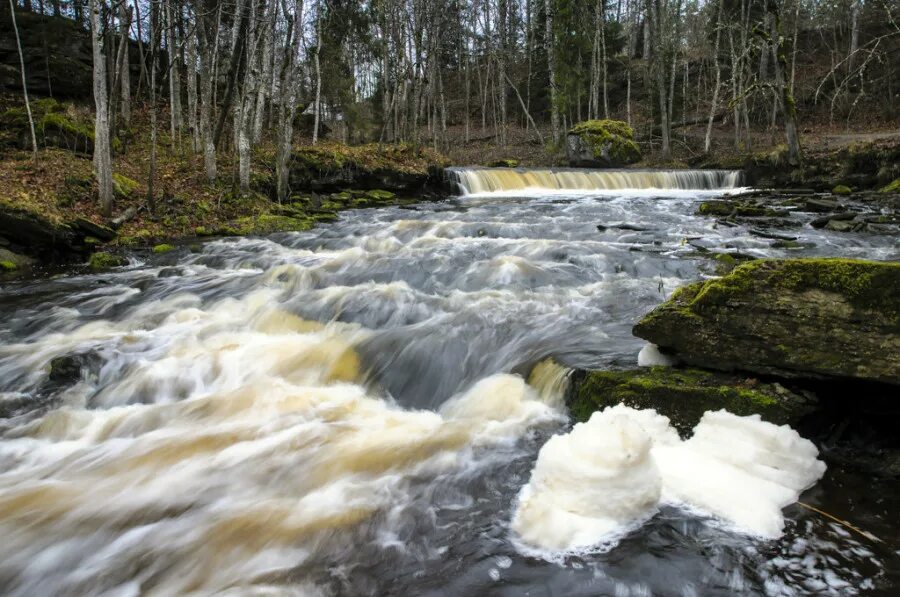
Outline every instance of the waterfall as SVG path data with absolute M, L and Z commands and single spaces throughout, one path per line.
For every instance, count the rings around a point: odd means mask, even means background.
M 569 169 L 451 168 L 446 171 L 449 181 L 455 185 L 460 194 L 467 195 L 535 190 L 546 191 L 585 191 L 645 189 L 711 190 L 739 187 L 742 172 L 735 170 L 608 170 Z

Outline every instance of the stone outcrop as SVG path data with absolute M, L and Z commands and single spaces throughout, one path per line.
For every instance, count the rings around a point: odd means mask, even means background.
M 635 142 L 633 129 L 624 122 L 612 120 L 589 120 L 577 124 L 568 131 L 566 139 L 566 151 L 569 165 L 580 167 L 616 167 L 634 163 L 641 159 L 641 150 Z
M 900 268 L 900 264 L 844 259 L 767 259 L 753 261 L 740 266 L 724 277 L 688 285 L 676 291 L 669 300 L 644 317 L 634 328 L 634 334 L 651 342 L 689 365 L 724 371 L 742 371 L 785 378 L 832 379 L 858 380 L 900 385 Z
M 576 421 L 586 421 L 594 411 L 618 404 L 622 404 L 639 409 L 651 408 L 668 417 L 679 432 L 687 433 L 697 424 L 705 411 L 723 409 L 738 415 L 759 414 L 764 420 L 777 424 L 793 424 L 812 411 L 816 404 L 814 399 L 798 394 L 777 383 L 765 383 L 751 377 L 692 369 L 681 369 L 665 367 L 653 367 L 619 371 L 576 371 L 572 376 L 567 401 L 571 414 Z
M 22 43 L 27 87 L 32 97 L 49 96 L 60 98 L 90 100 L 92 96 L 92 61 L 91 40 L 88 28 L 80 26 L 72 19 L 40 14 L 17 9 L 16 18 Z M 0 10 L 0 91 L 21 94 L 21 78 L 18 52 L 9 11 L 9 3 Z M 129 47 L 129 59 L 133 84 L 136 85 L 140 70 L 140 51 L 136 41 L 131 40 Z M 89 15 L 86 5 L 83 13 Z
M 431 149 L 404 144 L 351 146 L 328 143 L 296 149 L 291 155 L 289 176 L 291 189 L 321 191 L 339 191 L 347 189 L 382 189 L 400 194 L 412 194 L 430 186 L 440 187 L 443 168 L 448 165 L 447 159 Z

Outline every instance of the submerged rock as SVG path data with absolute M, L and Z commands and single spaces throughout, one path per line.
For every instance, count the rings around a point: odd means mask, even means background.
M 639 161 L 642 157 L 640 149 L 634 141 L 634 131 L 625 122 L 613 120 L 589 120 L 577 124 L 568 131 L 566 142 L 567 159 L 572 166 L 589 166 L 611 167 L 622 166 Z
M 586 421 L 594 411 L 619 404 L 638 409 L 653 409 L 669 418 L 678 431 L 684 434 L 698 423 L 704 412 L 723 408 L 737 415 L 759 414 L 764 420 L 777 424 L 794 423 L 814 410 L 815 400 L 797 394 L 776 383 L 764 383 L 755 379 L 725 373 L 657 366 L 633 370 L 615 371 L 577 371 L 572 374 L 567 400 L 571 415 L 577 421 Z
M 634 328 L 634 334 L 655 344 L 691 365 L 726 371 L 745 371 L 791 378 L 842 378 L 900 384 L 900 269 L 900 264 L 846 259 L 766 259 L 743 264 L 724 277 L 688 285 L 676 291 L 669 300 L 644 317 Z

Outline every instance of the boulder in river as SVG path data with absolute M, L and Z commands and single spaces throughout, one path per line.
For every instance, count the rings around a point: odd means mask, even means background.
M 835 258 L 831 259 L 764 259 L 743 264 L 724 277 L 690 284 L 677 290 L 670 299 L 643 318 L 634 328 L 634 334 L 653 343 L 689 365 L 725 371 L 743 371 L 789 378 L 861 380 L 900 385 L 900 268 L 900 264 Z
M 594 411 L 619 404 L 638 409 L 651 408 L 668 417 L 681 434 L 686 433 L 695 426 L 706 411 L 724 409 L 738 415 L 759 414 L 764 420 L 777 424 L 792 424 L 811 412 L 817 404 L 814 400 L 791 391 L 777 383 L 766 383 L 744 376 L 686 368 L 658 367 L 616 371 L 576 371 L 572 376 L 567 401 L 571 414 L 576 421 L 586 421 Z
M 567 158 L 571 166 L 592 167 L 613 167 L 622 166 L 639 161 L 642 157 L 640 149 L 634 141 L 634 131 L 625 122 L 613 120 L 589 120 L 577 124 L 568 131 L 566 142 Z

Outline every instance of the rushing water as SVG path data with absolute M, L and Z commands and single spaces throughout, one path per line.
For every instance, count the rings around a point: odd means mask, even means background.
M 879 545 L 799 505 L 787 509 L 787 534 L 774 542 L 748 537 L 692 512 L 667 507 L 613 549 L 548 561 L 522 554 L 509 527 L 517 493 L 526 482 L 541 444 L 567 426 L 560 395 L 561 369 L 539 363 L 550 356 L 570 367 L 634 366 L 641 342 L 629 333 L 633 322 L 677 287 L 710 271 L 693 246 L 779 256 L 767 240 L 692 215 L 700 198 L 723 192 L 708 190 L 595 190 L 486 194 L 404 208 L 344 212 L 339 222 L 307 232 L 215 241 L 163 255 L 133 254 L 131 266 L 102 274 L 85 274 L 7 284 L 0 293 L 0 590 L 11 595 L 157 594 L 468 595 L 692 595 L 850 593 L 889 589 L 898 577 L 893 502 L 876 499 L 872 484 L 836 467 L 802 500 L 845 517 L 888 542 Z M 789 254 L 839 255 L 884 259 L 900 258 L 894 240 L 803 229 L 799 234 L 816 246 Z M 82 354 L 80 380 L 49 372 L 53 358 Z M 615 229 L 622 221 L 640 230 Z

